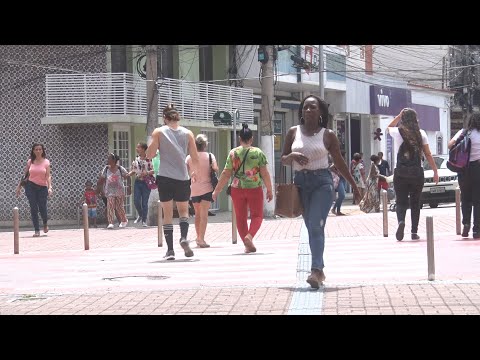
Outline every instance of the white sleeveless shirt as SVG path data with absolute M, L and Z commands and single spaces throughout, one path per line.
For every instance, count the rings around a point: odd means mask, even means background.
M 292 144 L 291 149 L 292 152 L 300 152 L 308 158 L 308 163 L 303 166 L 294 160 L 293 164 L 293 168 L 295 171 L 306 170 L 311 170 L 326 169 L 329 167 L 328 158 L 328 151 L 325 146 L 323 141 L 324 137 L 325 128 L 321 128 L 320 132 L 312 136 L 307 136 L 303 134 L 299 125 L 297 125 L 295 138 Z

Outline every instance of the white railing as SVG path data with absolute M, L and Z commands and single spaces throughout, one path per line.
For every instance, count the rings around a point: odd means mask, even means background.
M 94 74 L 46 74 L 46 116 L 84 116 L 107 115 L 141 115 L 146 116 L 147 104 L 146 81 L 135 75 L 124 73 L 98 73 Z M 244 122 L 253 123 L 254 118 L 253 105 L 253 89 L 242 88 L 165 78 L 158 80 L 158 97 L 159 115 L 161 116 L 163 108 L 169 103 L 174 103 L 183 118 L 190 120 L 211 120 L 215 111 L 232 111 L 237 108 L 240 113 L 240 121 Z

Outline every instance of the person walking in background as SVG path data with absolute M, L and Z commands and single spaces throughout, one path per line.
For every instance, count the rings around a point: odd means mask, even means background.
M 107 229 L 114 229 L 114 216 L 116 212 L 120 218 L 119 228 L 125 228 L 128 223 L 126 216 L 124 205 L 125 195 L 125 191 L 123 183 L 123 178 L 129 178 L 129 173 L 125 168 L 119 165 L 119 156 L 112 153 L 108 155 L 108 164 L 101 173 L 101 180 L 104 184 L 104 191 L 107 198 L 107 216 L 108 224 Z M 128 184 L 127 194 L 131 193 L 131 188 Z
M 325 279 L 324 268 L 325 224 L 332 204 L 333 184 L 332 176 L 328 168 L 328 154 L 332 157 L 333 163 L 341 175 L 351 184 L 355 198 L 359 198 L 359 190 L 341 154 L 338 138 L 332 130 L 327 129 L 329 115 L 327 102 L 314 95 L 309 95 L 302 100 L 299 110 L 300 125 L 291 127 L 287 133 L 281 158 L 282 164 L 291 165 L 295 171 L 294 182 L 298 187 L 303 206 L 303 218 L 308 232 L 310 249 L 312 257 L 311 273 L 306 280 L 312 288 L 319 288 Z
M 411 215 L 411 240 L 418 240 L 419 237 L 417 233 L 420 214 L 420 198 L 424 183 L 424 172 L 422 164 L 422 154 L 424 155 L 434 172 L 433 180 L 437 184 L 439 179 L 437 167 L 429 149 L 428 138 L 426 132 L 419 128 L 417 113 L 412 108 L 404 108 L 392 121 L 388 126 L 387 130 L 394 140 L 395 151 L 397 154 L 396 166 L 394 170 L 394 188 L 396 195 L 396 211 L 398 223 L 398 227 L 396 233 L 396 239 L 399 241 L 403 240 L 404 236 L 405 221 L 406 211 L 410 203 Z
M 478 185 L 480 182 L 480 113 L 473 113 L 470 118 L 467 128 L 459 130 L 448 143 L 448 148 L 451 149 L 462 140 L 468 132 L 471 144 L 470 152 L 469 165 L 463 173 L 458 172 L 458 181 L 461 192 L 461 199 L 462 221 L 463 226 L 462 233 L 462 237 L 468 237 L 471 226 L 472 207 L 473 209 L 473 239 L 480 239 L 480 189 Z
M 153 176 L 154 172 L 152 161 L 146 157 L 146 151 L 148 147 L 146 143 L 141 142 L 136 145 L 137 158 L 132 163 L 132 169 L 128 175 L 131 176 L 135 173 L 136 177 L 134 184 L 134 204 L 138 215 L 134 223 L 138 223 L 141 221 L 143 227 L 147 227 L 148 202 L 151 190 L 147 182 L 156 182 Z
M 359 153 L 355 153 L 353 157 L 353 168 L 352 175 L 355 182 L 358 188 L 360 193 L 360 197 L 359 201 L 364 198 L 365 193 L 366 183 L 366 179 L 365 166 L 360 154 Z M 354 197 L 354 204 L 356 204 L 357 203 Z
M 240 145 L 229 152 L 226 163 L 213 194 L 214 201 L 227 183 L 231 176 L 236 173 L 231 184 L 231 195 L 235 211 L 238 232 L 245 246 L 244 253 L 252 253 L 256 252 L 256 248 L 253 243 L 253 239 L 260 228 L 263 220 L 263 211 L 264 197 L 262 183 L 266 186 L 266 198 L 269 203 L 273 198 L 273 192 L 270 174 L 267 168 L 267 160 L 265 154 L 261 149 L 252 146 L 253 140 L 253 132 L 248 128 L 248 124 L 243 124 L 239 133 Z M 250 224 L 248 227 L 248 209 L 250 212 Z
M 156 179 L 159 195 L 164 216 L 163 229 L 168 248 L 164 259 L 169 260 L 175 260 L 175 255 L 173 245 L 173 201 L 175 201 L 179 215 L 179 223 L 181 235 L 180 243 L 186 257 L 191 257 L 195 254 L 190 248 L 187 238 L 189 227 L 189 221 L 188 204 L 191 192 L 191 179 L 195 181 L 199 162 L 199 158 L 193 132 L 179 125 L 180 115 L 172 103 L 163 109 L 164 125 L 154 130 L 151 136 L 152 140 L 147 149 L 146 156 L 150 159 L 154 157 L 159 149 L 161 160 L 161 165 Z M 188 152 L 192 161 L 189 175 L 185 161 Z
M 366 190 L 364 196 L 359 205 L 360 210 L 366 213 L 376 212 L 380 212 L 380 198 L 378 190 L 378 183 L 380 179 L 387 180 L 384 176 L 380 174 L 377 164 L 379 161 L 379 157 L 376 155 L 372 155 L 370 159 L 371 163 L 369 174 L 366 183 Z
M 53 192 L 52 187 L 51 166 L 50 162 L 46 157 L 45 145 L 38 143 L 34 143 L 32 146 L 30 155 L 23 173 L 28 175 L 28 180 L 25 185 L 25 193 L 29 203 L 32 221 L 34 228 L 34 237 L 40 237 L 39 212 L 43 222 L 43 230 L 45 234 L 49 231 L 48 224 L 48 219 L 47 202 L 48 198 Z M 16 190 L 17 197 L 20 196 L 21 188 L 21 182 L 18 183 Z
M 93 222 L 93 226 L 97 229 L 97 192 L 93 187 L 93 183 L 88 179 L 85 184 L 85 188 L 81 203 L 80 205 L 83 205 L 83 203 L 86 203 L 88 208 L 88 212 L 89 224 Z
M 330 166 L 330 170 L 336 174 L 339 177 L 338 184 L 335 190 L 336 195 L 336 199 L 334 202 L 331 212 L 336 215 L 339 216 L 344 216 L 345 214 L 341 212 L 341 207 L 343 202 L 345 198 L 346 190 L 346 181 L 345 179 L 338 170 L 332 160 L 332 164 Z M 345 154 L 346 153 L 342 151 L 341 153 L 343 158 L 344 160 Z
M 383 152 L 378 152 L 378 160 L 379 158 L 377 165 L 379 172 L 382 176 L 378 178 L 378 192 L 380 197 L 381 191 L 383 189 L 387 191 L 389 187 L 387 182 L 386 177 L 390 176 L 390 166 L 388 162 L 388 161 L 383 159 Z
M 196 136 L 195 142 L 198 153 L 199 162 L 195 179 L 191 185 L 191 199 L 195 212 L 195 218 L 196 242 L 198 247 L 203 248 L 207 248 L 211 246 L 205 242 L 205 236 L 208 219 L 208 211 L 213 200 L 212 195 L 214 191 L 211 180 L 211 169 L 218 173 L 218 166 L 214 155 L 206 151 L 208 143 L 208 137 L 204 134 L 200 134 Z M 192 159 L 189 154 L 185 160 L 190 174 L 192 167 Z

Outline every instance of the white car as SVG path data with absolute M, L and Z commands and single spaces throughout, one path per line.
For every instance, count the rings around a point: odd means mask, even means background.
M 432 155 L 438 169 L 439 182 L 436 185 L 433 181 L 433 172 L 428 161 L 424 161 L 424 186 L 422 190 L 421 201 L 422 206 L 427 203 L 431 208 L 435 208 L 442 203 L 450 203 L 455 202 L 455 190 L 458 186 L 458 174 L 451 171 L 446 167 L 446 164 L 448 159 L 448 155 Z M 393 175 L 386 178 L 390 188 L 393 190 Z M 391 190 L 390 192 L 394 194 Z
M 434 155 L 433 157 L 438 169 L 439 182 L 436 185 L 433 181 L 433 172 L 428 161 L 424 161 L 424 185 L 421 198 L 422 205 L 427 203 L 432 208 L 436 208 L 441 203 L 450 203 L 455 202 L 455 190 L 458 186 L 458 174 L 449 170 L 446 166 L 448 158 L 448 155 Z

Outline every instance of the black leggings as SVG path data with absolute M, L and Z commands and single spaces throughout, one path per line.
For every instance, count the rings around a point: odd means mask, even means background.
M 459 174 L 458 180 L 461 191 L 461 198 L 462 220 L 463 225 L 471 225 L 471 220 L 472 206 L 473 208 L 473 232 L 476 233 L 480 232 L 480 189 L 479 185 L 473 186 L 480 183 L 480 161 L 470 162 L 469 167 L 464 174 Z
M 422 176 L 410 179 L 394 176 L 394 188 L 396 195 L 396 213 L 398 222 L 405 221 L 406 211 L 410 204 L 411 214 L 411 233 L 417 233 L 419 221 L 421 204 L 420 206 L 420 199 L 424 183 L 424 177 L 422 172 Z

